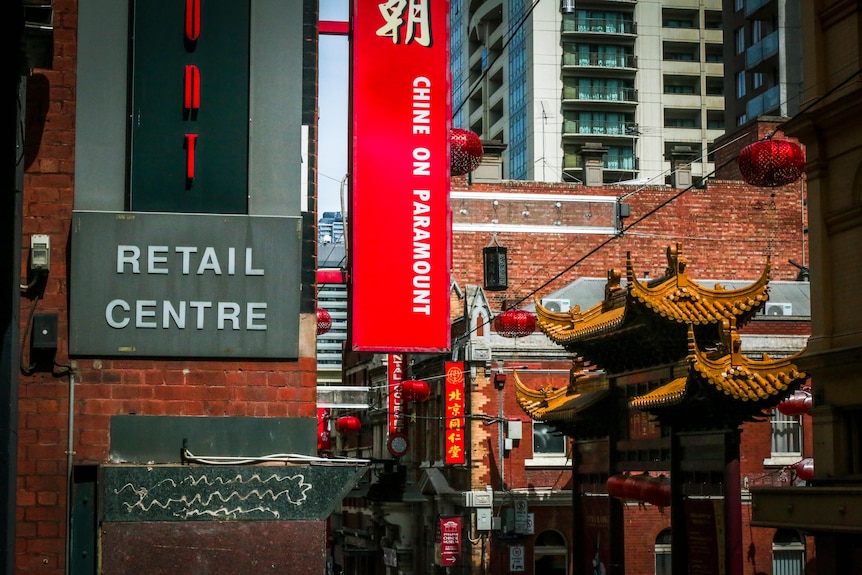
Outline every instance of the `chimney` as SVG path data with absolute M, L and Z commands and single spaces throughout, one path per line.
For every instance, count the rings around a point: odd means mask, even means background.
M 500 141 L 482 141 L 483 155 L 480 165 L 470 174 L 470 181 L 479 183 L 496 182 L 502 181 L 503 177 L 503 173 L 502 154 L 508 146 Z
M 608 148 L 598 143 L 592 143 L 586 142 L 580 151 L 584 168 L 584 182 L 586 186 L 604 186 L 603 175 L 603 160 Z
M 670 154 L 672 172 L 671 177 L 671 184 L 674 188 L 681 189 L 689 188 L 692 184 L 691 163 L 694 158 L 694 154 L 690 146 L 674 146 Z

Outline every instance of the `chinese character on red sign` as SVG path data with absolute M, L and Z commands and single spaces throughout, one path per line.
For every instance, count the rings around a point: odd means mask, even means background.
M 464 371 L 463 364 L 459 362 L 446 362 L 445 409 L 446 418 L 445 429 L 445 464 L 465 464 L 465 450 L 464 409 L 465 405 L 464 390 Z

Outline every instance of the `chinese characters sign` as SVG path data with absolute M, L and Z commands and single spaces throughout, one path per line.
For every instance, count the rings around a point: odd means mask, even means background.
M 460 565 L 461 547 L 461 530 L 462 522 L 461 517 L 453 516 L 455 517 L 440 517 L 440 565 L 447 567 Z
M 465 421 L 464 417 L 465 401 L 464 370 L 462 362 L 446 362 L 445 394 L 445 408 L 446 416 L 444 426 L 445 464 L 465 464 L 465 459 Z
M 449 350 L 450 220 L 448 196 L 450 175 L 449 148 L 450 103 L 448 36 L 448 2 L 444 0 L 353 0 L 351 190 L 350 216 L 352 277 L 351 296 L 352 308 L 351 337 L 354 351 L 440 351 Z M 380 306 L 410 329 L 393 329 L 390 323 L 380 321 Z

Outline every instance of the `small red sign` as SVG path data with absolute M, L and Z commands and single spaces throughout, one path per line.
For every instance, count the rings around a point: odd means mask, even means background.
M 461 565 L 461 539 L 462 517 L 455 517 L 440 517 L 440 524 L 441 541 L 440 548 L 440 565 L 445 567 Z
M 406 421 L 403 406 L 403 354 L 390 354 L 388 357 L 388 369 L 389 387 L 388 392 L 389 434 L 404 434 L 406 427 Z
M 446 414 L 444 434 L 445 458 L 445 464 L 465 464 L 465 432 L 464 428 L 465 422 L 464 417 L 465 401 L 464 370 L 463 363 L 457 362 L 446 362 L 445 405 Z

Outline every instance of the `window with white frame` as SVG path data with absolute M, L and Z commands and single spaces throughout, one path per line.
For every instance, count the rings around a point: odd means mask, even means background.
M 763 463 L 767 465 L 788 465 L 799 461 L 802 456 L 802 431 L 801 416 L 786 416 L 776 409 L 772 412 L 771 423 L 771 457 Z
M 564 466 L 570 464 L 568 460 L 566 448 L 567 444 L 567 437 L 554 430 L 554 427 L 542 422 L 533 422 L 532 442 L 533 446 L 533 458 L 525 461 L 526 465 Z
M 805 549 L 804 544 L 801 538 L 796 532 L 790 530 L 780 529 L 774 534 L 772 548 L 773 566 L 773 575 L 803 575 L 805 562 Z
M 655 575 L 671 575 L 671 569 L 672 565 L 671 560 L 671 529 L 665 529 L 660 532 L 656 538 L 654 550 L 655 554 Z

